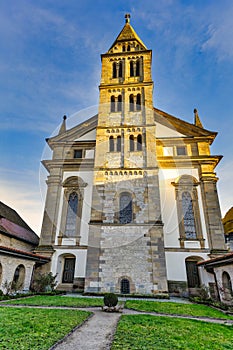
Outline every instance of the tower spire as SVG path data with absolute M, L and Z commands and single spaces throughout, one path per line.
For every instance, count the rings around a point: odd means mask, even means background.
M 199 116 L 198 113 L 197 109 L 195 107 L 194 112 L 194 122 L 195 126 L 197 126 L 201 128 L 203 128 L 203 126 Z

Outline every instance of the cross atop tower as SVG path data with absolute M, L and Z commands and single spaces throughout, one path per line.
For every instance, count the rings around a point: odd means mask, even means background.
M 126 23 L 130 23 L 130 14 L 125 14 L 125 21 Z

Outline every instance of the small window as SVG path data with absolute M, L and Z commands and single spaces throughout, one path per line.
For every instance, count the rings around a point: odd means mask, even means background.
M 122 111 L 122 95 L 119 95 L 117 101 L 117 111 Z
M 127 51 L 130 51 L 131 49 L 130 45 L 127 46 Z
M 117 73 L 116 62 L 113 62 L 113 67 L 112 65 L 113 69 L 113 72 L 112 77 L 115 78 L 117 77 Z
M 125 192 L 121 194 L 120 199 L 119 208 L 120 206 L 119 219 L 120 224 L 127 224 L 132 222 L 133 214 L 132 202 L 132 198 L 130 193 Z
M 82 152 L 83 154 L 82 150 L 74 150 L 74 158 L 82 158 Z
M 176 148 L 177 156 L 180 156 L 187 155 L 187 151 L 185 146 L 177 146 Z
M 121 78 L 123 77 L 123 65 L 121 60 L 119 63 L 119 66 L 118 77 Z
M 132 94 L 129 96 L 130 110 L 130 111 L 134 111 L 134 96 Z
M 131 134 L 129 139 L 130 143 L 130 148 L 129 146 L 130 150 L 130 151 L 134 151 L 134 136 L 132 135 Z
M 136 101 L 136 108 L 138 111 L 141 110 L 141 95 L 139 94 L 137 94 Z
M 130 77 L 133 77 L 134 75 L 134 65 L 133 61 L 130 61 Z
M 140 76 L 140 61 L 139 58 L 136 62 L 136 76 Z
M 111 96 L 111 112 L 115 112 L 115 97 L 113 96 Z
M 123 45 L 122 50 L 124 53 L 126 50 L 126 49 L 125 45 Z
M 113 136 L 110 136 L 109 141 L 109 150 L 110 152 L 114 152 L 114 140 Z
M 140 133 L 137 137 L 137 150 L 140 151 L 142 150 L 142 136 Z
M 121 136 L 117 136 L 117 152 L 120 152 L 121 150 Z

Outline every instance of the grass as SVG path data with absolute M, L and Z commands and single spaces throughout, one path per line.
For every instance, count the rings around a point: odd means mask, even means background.
M 0 349 L 15 350 L 47 350 L 56 342 L 61 339 L 75 327 L 83 322 L 91 313 L 85 311 L 71 310 L 23 308 L 14 308 L 0 307 Z
M 226 315 L 222 312 L 205 305 L 193 304 L 188 304 L 168 302 L 143 301 L 140 300 L 127 300 L 125 307 L 141 311 L 160 313 L 166 314 L 179 315 L 187 315 L 197 317 L 219 318 L 222 319 L 233 319 L 233 317 Z
M 58 306 L 67 307 L 87 307 L 102 306 L 103 304 L 103 298 L 85 298 L 77 297 L 55 296 L 46 296 L 38 295 L 33 297 L 18 299 L 20 300 L 15 300 L 7 301 L 7 304 L 20 305 L 46 306 L 55 306 L 60 307 Z
M 157 349 L 162 350 L 180 349 L 185 350 L 221 350 L 232 349 L 233 339 L 233 326 L 229 326 L 214 324 L 198 321 L 164 317 L 155 317 L 147 315 L 125 315 L 120 318 L 111 349 L 112 350 L 153 350 Z

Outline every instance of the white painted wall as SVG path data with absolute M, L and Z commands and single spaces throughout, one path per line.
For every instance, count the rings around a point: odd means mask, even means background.
M 185 261 L 185 259 L 192 256 L 199 257 L 204 260 L 208 259 L 208 257 L 207 253 L 202 253 L 197 251 L 196 253 L 192 252 L 165 252 L 166 261 L 167 273 L 167 278 L 168 280 L 179 281 L 186 281 L 187 279 Z
M 95 141 L 96 139 L 96 129 L 93 129 L 93 130 L 85 134 L 79 138 L 74 141 Z
M 157 138 L 170 137 L 185 137 L 187 136 L 178 132 L 179 131 L 174 130 L 174 126 L 171 125 L 171 128 L 170 128 L 158 123 L 156 123 L 156 136 Z

